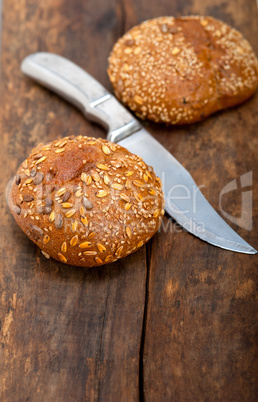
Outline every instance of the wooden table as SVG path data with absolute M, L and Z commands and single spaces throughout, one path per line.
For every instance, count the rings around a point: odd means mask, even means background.
M 145 19 L 163 15 L 207 14 L 221 19 L 240 30 L 258 53 L 257 29 L 258 18 L 255 0 L 186 0 L 165 0 L 154 2 L 147 0 L 69 0 L 3 0 L 0 108 L 1 162 L 1 239 L 0 298 L 1 302 L 0 395 L 0 401 L 106 401 L 255 401 L 257 388 L 257 345 L 255 341 L 255 293 L 257 257 L 229 252 L 209 245 L 182 230 L 166 216 L 163 229 L 144 247 L 126 259 L 104 267 L 89 269 L 68 266 L 43 257 L 38 249 L 18 228 L 8 210 L 5 200 L 5 188 L 18 166 L 38 142 L 45 142 L 70 134 L 79 134 L 105 137 L 104 131 L 98 126 L 86 121 L 80 112 L 53 94 L 25 78 L 20 71 L 20 64 L 24 57 L 36 51 L 46 51 L 58 53 L 76 62 L 111 90 L 106 71 L 108 55 L 114 43 L 126 30 Z M 252 99 L 240 106 L 217 114 L 200 123 L 185 127 L 165 127 L 145 122 L 144 126 L 189 170 L 207 198 L 220 214 L 219 195 L 224 186 L 237 178 L 238 189 L 223 196 L 223 210 L 236 217 L 241 215 L 241 200 L 240 175 L 253 171 L 253 185 L 246 189 L 253 192 L 253 225 L 251 230 L 230 223 L 234 230 L 257 249 L 258 196 L 257 191 L 257 155 L 258 93 Z

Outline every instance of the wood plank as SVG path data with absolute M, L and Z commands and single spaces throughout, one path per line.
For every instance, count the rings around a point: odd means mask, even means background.
M 257 257 L 229 252 L 213 247 L 182 231 L 173 222 L 169 227 L 167 216 L 164 221 L 164 229 L 153 239 L 150 249 L 148 283 L 148 298 L 146 314 L 145 340 L 143 346 L 143 395 L 146 401 L 256 401 L 257 361 L 257 344 L 255 336 L 255 285 L 257 281 Z M 148 128 L 185 166 L 192 174 L 198 184 L 203 186 L 202 191 L 217 211 L 221 213 L 219 206 L 219 195 L 224 186 L 236 178 L 239 189 L 224 195 L 222 205 L 224 210 L 233 216 L 241 217 L 241 197 L 240 176 L 253 171 L 253 185 L 241 191 L 253 190 L 253 225 L 251 231 L 228 222 L 240 235 L 257 248 L 257 226 L 258 220 L 257 197 L 257 153 L 258 93 L 252 99 L 242 105 L 227 111 L 219 113 L 198 124 L 187 127 L 165 129 L 148 124 Z M 176 16 L 196 13 L 212 15 L 229 23 L 242 32 L 258 53 L 257 38 L 258 15 L 255 1 L 223 2 L 219 0 L 172 2 L 171 9 Z M 148 18 L 169 12 L 168 2 L 157 3 L 154 11 L 144 2 L 140 2 L 141 13 L 147 12 Z
M 68 401 L 120 400 L 120 395 L 126 395 L 129 401 L 138 400 L 139 390 L 139 354 L 145 297 L 146 257 L 144 248 L 120 262 L 102 268 L 84 269 L 64 265 L 53 260 L 46 260 L 15 224 L 7 208 L 4 195 L 7 182 L 15 173 L 18 166 L 38 142 L 46 142 L 70 134 L 79 134 L 105 137 L 102 129 L 86 121 L 77 110 L 23 76 L 20 71 L 20 64 L 23 58 L 33 52 L 45 50 L 63 55 L 75 61 L 85 68 L 104 84 L 109 86 L 106 70 L 108 53 L 112 46 L 115 32 L 119 29 L 121 16 L 114 1 L 106 3 L 100 0 L 88 1 L 48 0 L 39 3 L 29 0 L 5 0 L 3 7 L 0 107 L 1 119 L 1 141 L 0 158 L 2 179 L 1 184 L 1 224 L 0 241 L 1 253 L 0 286 L 1 303 L 0 318 L 1 322 L 0 375 L 0 401 Z
M 209 14 L 222 19 L 241 30 L 257 51 L 256 37 L 257 15 L 254 1 L 239 0 L 237 9 L 234 1 L 209 0 L 204 3 L 200 0 L 150 2 L 146 0 L 127 2 L 48 0 L 38 6 L 31 0 L 5 0 L 4 10 L 1 64 L 0 130 L 2 142 L 0 162 L 4 179 L 1 183 L 2 230 L 0 235 L 1 253 L 0 284 L 1 300 L 0 399 L 5 401 L 22 400 L 97 400 L 110 401 L 139 399 L 154 400 L 199 400 L 254 400 L 255 388 L 254 295 L 256 257 L 230 253 L 208 245 L 181 230 L 173 223 L 169 227 L 167 216 L 164 221 L 164 227 L 148 246 L 148 294 L 142 343 L 140 347 L 145 298 L 146 260 L 144 248 L 121 262 L 102 268 L 86 270 L 68 267 L 54 261 L 44 260 L 38 251 L 15 225 L 5 204 L 4 193 L 7 181 L 35 144 L 66 135 L 71 132 L 104 137 L 104 132 L 98 127 L 86 121 L 81 114 L 54 95 L 25 79 L 19 71 L 20 62 L 29 53 L 46 50 L 64 55 L 84 67 L 107 87 L 111 88 L 106 74 L 107 58 L 113 44 L 124 31 L 145 19 L 163 15 Z M 228 182 L 248 172 L 257 170 L 256 149 L 257 95 L 244 105 L 211 117 L 202 123 L 180 128 L 167 128 L 144 122 L 145 126 L 188 168 L 214 207 L 219 211 L 219 193 Z M 239 190 L 223 198 L 223 208 L 234 216 L 240 215 L 241 195 Z M 258 210 L 254 204 L 252 232 L 232 225 L 238 233 L 255 247 Z M 254 200 L 258 198 L 254 183 L 252 187 Z

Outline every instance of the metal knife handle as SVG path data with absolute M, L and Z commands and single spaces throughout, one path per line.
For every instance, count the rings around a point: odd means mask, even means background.
M 35 80 L 44 86 L 52 90 L 73 104 L 81 110 L 88 119 L 100 123 L 108 132 L 107 138 L 111 141 L 116 142 L 140 129 L 141 125 L 103 86 L 84 70 L 67 59 L 58 55 L 44 52 L 39 52 L 26 57 L 22 63 L 21 68 L 22 72 Z

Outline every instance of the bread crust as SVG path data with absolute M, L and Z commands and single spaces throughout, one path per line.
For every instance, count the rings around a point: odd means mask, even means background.
M 239 104 L 249 98 L 256 90 L 258 83 L 258 64 L 257 59 L 250 45 L 239 32 L 223 22 L 211 17 L 190 16 L 181 18 L 161 17 L 146 21 L 132 28 L 115 43 L 109 58 L 108 74 L 117 97 L 142 119 L 148 119 L 159 123 L 178 124 L 186 124 L 198 121 L 219 110 Z
M 39 246 L 47 258 L 52 257 L 67 264 L 89 267 L 106 264 L 126 256 L 135 251 L 149 240 L 159 228 L 164 212 L 164 200 L 161 181 L 156 176 L 152 168 L 148 166 L 137 156 L 117 144 L 111 143 L 105 140 L 79 136 L 80 137 L 67 137 L 45 145 L 41 144 L 37 146 L 19 168 L 13 181 L 9 197 L 9 207 L 17 223 L 28 237 Z

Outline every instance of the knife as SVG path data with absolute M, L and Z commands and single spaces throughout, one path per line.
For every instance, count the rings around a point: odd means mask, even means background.
M 109 141 L 115 142 L 143 158 L 146 163 L 154 168 L 156 175 L 162 179 L 165 198 L 165 211 L 186 230 L 203 240 L 211 244 L 229 250 L 249 254 L 254 254 L 258 252 L 240 237 L 220 216 L 213 208 L 205 198 L 189 173 L 160 143 L 153 138 L 124 106 L 97 81 L 80 67 L 68 60 L 58 55 L 42 52 L 27 56 L 23 61 L 21 67 L 22 72 L 67 100 L 80 109 L 87 118 L 101 124 L 108 132 L 107 137 Z

